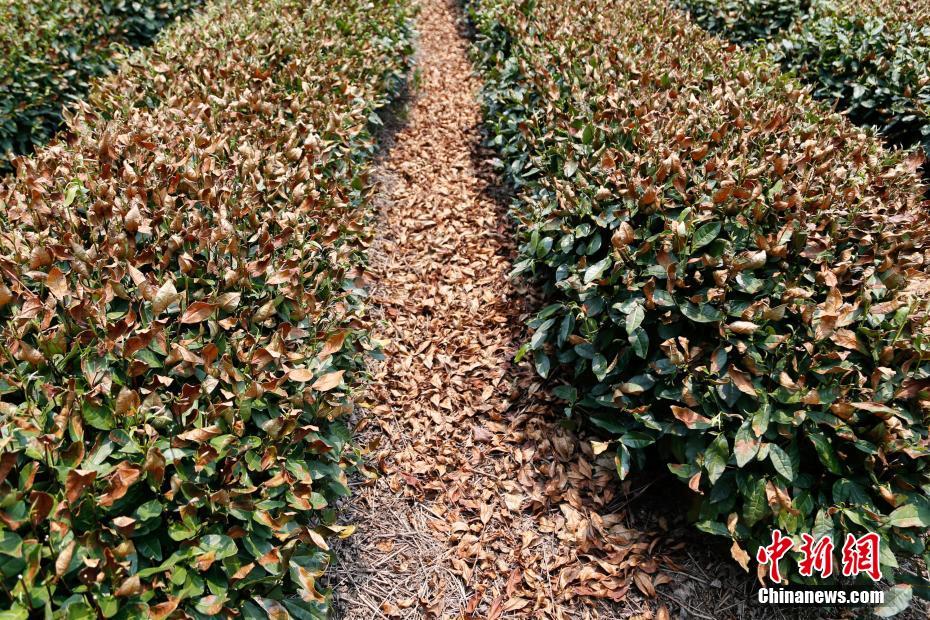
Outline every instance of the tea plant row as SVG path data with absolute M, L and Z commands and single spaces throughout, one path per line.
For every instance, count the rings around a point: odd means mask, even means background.
M 342 421 L 350 410 L 349 388 L 359 377 L 366 342 L 360 329 L 363 295 L 356 285 L 368 234 L 368 163 L 374 150 L 379 111 L 400 92 L 411 56 L 410 5 L 404 0 L 216 0 L 98 85 L 68 119 L 68 139 L 40 149 L 0 186 L 0 597 L 8 619 L 46 612 L 53 618 L 164 618 L 180 612 L 197 619 L 239 613 L 248 618 L 326 618 L 330 594 L 320 581 L 330 559 L 327 538 L 350 534 L 352 526 L 338 524 L 333 503 L 348 493 L 347 476 L 360 458 Z
M 644 465 L 647 454 L 666 461 L 671 472 L 694 492 L 693 519 L 702 530 L 729 540 L 733 557 L 745 568 L 776 527 L 792 536 L 880 532 L 884 573 L 903 585 L 913 579 L 903 558 L 926 553 L 923 535 L 930 524 L 928 422 L 928 235 L 915 162 L 906 152 L 885 150 L 879 141 L 817 101 L 759 50 L 739 48 L 709 34 L 664 0 L 474 1 L 469 5 L 476 32 L 475 55 L 487 83 L 484 95 L 489 133 L 519 194 L 513 210 L 523 232 L 517 273 L 538 279 L 549 299 L 529 326 L 535 331 L 523 350 L 542 376 L 556 375 L 567 415 L 588 421 L 603 434 L 599 449 L 612 449 L 621 478 Z M 913 589 L 902 585 L 885 614 L 905 604 Z

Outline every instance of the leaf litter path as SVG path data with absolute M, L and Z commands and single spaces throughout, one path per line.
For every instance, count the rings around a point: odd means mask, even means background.
M 339 550 L 334 580 L 339 616 L 346 619 L 401 618 L 609 618 L 662 611 L 639 596 L 667 580 L 652 553 L 660 535 L 625 528 L 612 457 L 595 458 L 590 445 L 563 428 L 548 394 L 527 369 L 511 363 L 523 336 L 521 325 L 532 303 L 527 293 L 507 278 L 514 249 L 505 211 L 490 162 L 494 154 L 480 149 L 479 85 L 472 73 L 456 7 L 444 0 L 423 0 L 418 21 L 420 82 L 404 123 L 389 140 L 387 153 L 376 169 L 380 205 L 371 272 L 375 336 L 385 342 L 385 361 L 374 366 L 360 427 L 361 440 L 372 444 L 370 460 L 381 476 L 357 488 L 344 516 L 359 529 Z M 612 611 L 592 597 L 625 601 Z

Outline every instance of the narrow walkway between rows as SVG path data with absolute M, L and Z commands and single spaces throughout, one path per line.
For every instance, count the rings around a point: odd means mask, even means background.
M 372 444 L 371 462 L 380 470 L 377 482 L 357 487 L 345 519 L 359 530 L 339 552 L 335 588 L 340 618 L 489 618 L 508 617 L 571 618 L 622 617 L 606 608 L 603 600 L 622 599 L 623 617 L 642 611 L 663 613 L 641 597 L 664 579 L 650 554 L 653 535 L 626 529 L 612 455 L 594 456 L 589 443 L 560 428 L 561 414 L 529 370 L 512 363 L 523 337 L 521 325 L 533 302 L 508 279 L 514 247 L 504 198 L 495 187 L 491 153 L 480 149 L 479 87 L 467 56 L 467 42 L 460 32 L 460 12 L 445 0 L 424 0 L 417 24 L 419 35 L 418 68 L 420 75 L 405 121 L 391 140 L 376 173 L 381 192 L 372 270 L 375 337 L 385 342 L 385 361 L 375 366 L 363 409 L 361 440 Z

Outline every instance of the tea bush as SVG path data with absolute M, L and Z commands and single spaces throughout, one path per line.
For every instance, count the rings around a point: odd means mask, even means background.
M 681 0 L 681 6 L 688 9 L 697 23 L 713 32 L 723 33 L 726 37 L 741 44 L 751 44 L 761 40 L 771 39 L 788 27 L 804 12 L 810 7 L 811 0 L 791 0 L 787 1 L 773 0 Z
M 559 365 L 568 384 L 556 388 L 570 415 L 581 415 L 610 436 L 621 478 L 644 463 L 645 447 L 657 444 L 671 471 L 695 492 L 694 516 L 700 529 L 732 540 L 732 554 L 744 567 L 777 526 L 798 540 L 800 533 L 880 532 L 884 570 L 900 582 L 909 579 L 897 558 L 925 552 L 923 536 L 930 524 L 928 402 L 927 230 L 915 160 L 905 153 L 885 151 L 878 142 L 810 98 L 810 94 L 762 56 L 711 37 L 663 0 L 581 0 L 577 2 L 476 0 L 469 5 L 476 32 L 476 57 L 486 81 L 485 102 L 490 141 L 501 151 L 505 171 L 520 193 L 514 211 L 522 227 L 521 259 L 514 272 L 538 278 L 550 300 L 530 324 L 535 333 L 523 349 L 544 377 Z
M 772 43 L 774 58 L 811 82 L 817 97 L 834 102 L 857 123 L 875 126 L 893 144 L 906 146 L 921 145 L 926 153 L 930 153 L 930 12 L 925 4 L 915 3 L 915 7 L 880 0 L 860 1 L 839 4 L 817 1 L 809 14 L 804 16 Z
M 150 43 L 161 29 L 177 17 L 200 5 L 202 0 L 50 0 L 39 2 L 28 0 L 1 0 L 0 5 L 0 47 L 4 52 L 0 60 L 0 172 L 10 172 L 10 156 L 31 152 L 38 145 L 46 143 L 62 125 L 61 109 L 82 97 L 92 79 L 113 70 L 115 56 L 122 46 L 138 47 Z
M 892 144 L 905 146 L 922 145 L 926 153 L 930 153 L 930 11 L 925 3 L 915 0 L 892 2 L 888 0 L 848 0 L 838 3 L 831 0 L 808 0 L 780 3 L 767 0 L 681 0 L 680 4 L 690 11 L 696 21 L 704 27 L 742 44 L 766 41 L 773 56 L 785 68 L 812 84 L 817 97 L 834 103 L 857 123 L 876 127 Z
M 330 559 L 326 538 L 351 533 L 351 526 L 337 525 L 334 502 L 348 493 L 346 474 L 359 457 L 342 422 L 366 346 L 358 317 L 363 297 L 356 284 L 367 239 L 367 164 L 375 146 L 376 113 L 400 91 L 410 56 L 410 4 L 402 0 L 216 0 L 191 22 L 172 28 L 154 47 L 133 56 L 119 73 L 100 84 L 69 121 L 70 139 L 41 149 L 0 187 L 0 606 L 7 618 L 164 618 L 168 617 L 327 618 L 330 594 L 318 581 Z

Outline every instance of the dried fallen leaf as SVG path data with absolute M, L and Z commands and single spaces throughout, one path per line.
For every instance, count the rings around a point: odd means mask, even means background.
M 472 428 L 472 433 L 475 441 L 481 443 L 490 443 L 494 440 L 494 435 L 485 428 L 481 426 L 476 426 Z
M 610 442 L 592 441 L 591 442 L 592 451 L 595 456 L 599 455 L 608 450 L 610 446 Z
M 380 606 L 380 611 L 384 614 L 390 617 L 397 617 L 401 616 L 402 612 L 401 608 L 389 601 L 384 601 Z
M 520 512 L 524 499 L 523 495 L 509 494 L 504 494 L 505 503 L 508 509 L 512 512 Z

